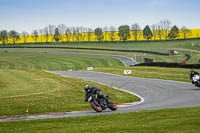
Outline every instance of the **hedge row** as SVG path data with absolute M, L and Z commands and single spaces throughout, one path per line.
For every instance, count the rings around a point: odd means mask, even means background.
M 152 66 L 163 67 L 178 68 L 185 68 L 196 69 L 200 69 L 200 64 L 188 64 L 176 63 L 162 62 L 154 62 L 150 63 L 144 63 L 134 65 L 136 66 Z

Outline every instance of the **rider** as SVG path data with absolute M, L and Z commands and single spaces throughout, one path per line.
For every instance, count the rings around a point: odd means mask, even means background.
M 193 82 L 192 78 L 194 75 L 198 75 L 200 74 L 192 69 L 190 73 L 190 79 L 192 80 L 192 84 L 194 84 L 194 80 Z
M 98 97 L 102 98 L 106 98 L 104 99 L 108 100 L 107 96 L 104 95 L 100 93 L 100 88 L 94 87 L 90 87 L 89 85 L 85 85 L 85 87 L 84 87 L 86 92 L 85 97 L 85 102 L 87 102 L 90 95 L 91 97 L 91 94 L 98 94 Z

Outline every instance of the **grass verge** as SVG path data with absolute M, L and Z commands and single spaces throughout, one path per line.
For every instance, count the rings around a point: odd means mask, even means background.
M 91 109 L 89 103 L 84 103 L 85 94 L 84 87 L 86 83 L 92 86 L 96 86 L 102 89 L 102 93 L 106 94 L 106 95 L 110 96 L 115 103 L 123 103 L 137 101 L 140 99 L 135 96 L 121 91 L 119 91 L 107 86 L 78 79 L 72 78 L 67 78 L 57 75 L 37 70 L 18 70 L 0 69 L 0 84 L 1 82 L 0 91 L 0 117 L 3 117 L 15 115 L 35 114 L 39 114 L 51 112 L 68 112 L 73 111 L 86 110 Z M 25 112 L 27 107 L 29 110 L 28 114 Z
M 0 132 L 5 133 L 25 133 L 29 132 L 42 133 L 73 133 L 77 132 L 86 133 L 90 132 L 101 133 L 99 132 L 114 133 L 112 132 L 119 133 L 133 132 L 142 133 L 198 133 L 200 130 L 199 122 L 200 124 L 200 107 L 194 107 L 192 108 L 166 109 L 159 110 L 153 111 L 143 111 L 128 113 L 117 114 L 100 116 L 92 116 L 72 118 L 67 118 L 51 119 L 41 120 L 25 121 L 5 123 L 0 123 Z
M 148 67 L 139 66 L 135 67 L 103 67 L 95 68 L 95 71 L 109 73 L 121 75 L 128 76 L 142 77 L 147 78 L 163 79 L 168 80 L 182 81 L 187 82 L 191 82 L 190 79 L 189 74 L 190 76 L 190 69 L 178 68 L 174 68 L 156 67 Z M 128 75 L 126 75 L 124 74 L 124 70 L 132 70 L 132 74 Z M 200 70 L 196 70 L 199 72 L 200 72 Z

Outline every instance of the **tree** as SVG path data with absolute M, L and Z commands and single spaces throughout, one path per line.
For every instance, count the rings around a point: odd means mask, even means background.
M 8 34 L 9 36 L 12 40 L 15 45 L 16 41 L 20 39 L 19 34 L 19 33 L 14 30 L 11 30 Z
M 43 30 L 41 29 L 38 30 L 40 37 L 40 42 L 43 42 Z
M 104 36 L 101 28 L 99 27 L 97 28 L 96 28 L 94 32 L 96 37 L 99 42 L 101 42 L 103 40 Z
M 166 19 L 167 20 L 164 20 L 160 21 L 160 25 L 162 30 L 162 34 L 160 35 L 164 35 L 165 40 L 167 40 L 169 32 L 170 32 L 171 24 L 171 22 L 170 21 Z
M 54 39 L 57 43 L 60 39 L 60 33 L 58 28 L 56 28 L 54 34 Z
M 49 38 L 50 36 L 51 42 L 53 42 L 54 38 L 55 26 L 53 25 L 49 25 L 48 28 Z
M 130 29 L 128 25 L 123 25 L 118 28 L 118 33 L 119 31 L 118 36 L 121 38 L 119 39 L 124 41 L 124 42 L 129 39 L 130 39 Z
M 181 28 L 181 32 L 183 35 L 184 39 L 185 39 L 190 36 L 192 35 L 192 34 L 191 30 L 186 27 L 187 26 L 182 26 Z
M 87 29 L 87 34 L 88 42 L 92 41 L 91 40 L 91 37 L 93 32 L 94 31 L 90 28 Z
M 36 44 L 37 41 L 39 36 L 38 35 L 38 31 L 36 30 L 35 29 L 32 33 L 32 37 L 34 40 Z
M 116 28 L 114 26 L 110 26 L 110 30 L 109 35 L 111 41 L 113 42 L 115 39 Z
M 152 32 L 154 40 L 156 40 L 158 29 L 157 30 L 157 26 L 158 25 L 155 24 L 151 25 L 152 31 Z
M 0 41 L 2 41 L 3 45 L 7 42 L 5 41 L 8 41 L 8 34 L 7 30 L 4 30 L 0 31 Z
M 44 36 L 45 34 L 46 42 L 47 44 L 49 39 L 49 34 L 48 27 L 45 27 L 43 30 Z
M 162 39 L 163 34 L 162 30 L 161 25 L 160 23 L 156 25 L 157 34 L 160 40 Z
M 179 30 L 177 26 L 175 25 L 174 25 L 171 30 L 169 34 L 168 33 L 168 38 L 172 40 L 173 40 L 181 35 L 179 35 Z
M 28 36 L 29 38 L 29 33 L 25 32 L 22 32 L 21 35 L 21 37 L 24 43 L 26 43 Z
M 60 39 L 63 43 L 64 41 L 64 36 L 67 26 L 66 28 L 65 24 L 59 24 L 58 27 L 60 34 Z
M 108 31 L 108 27 L 106 25 L 104 28 L 103 26 L 104 37 L 104 41 L 107 41 Z
M 74 36 L 75 34 L 76 41 L 80 42 L 81 35 L 80 31 L 80 27 L 75 27 L 74 32 Z
M 72 36 L 71 28 L 69 27 L 67 27 L 65 31 L 65 35 L 67 42 L 69 42 Z
M 137 41 L 140 36 L 141 36 L 141 31 L 140 33 L 141 29 L 138 23 L 136 23 L 132 25 L 131 28 L 133 36 L 135 41 Z
M 152 38 L 153 36 L 153 34 L 149 26 L 150 25 L 146 25 L 144 29 L 143 30 L 143 37 L 147 39 L 148 40 Z
M 80 28 L 79 26 L 80 32 L 80 36 L 79 34 L 80 38 L 80 42 L 81 40 L 83 42 L 85 39 L 87 35 L 86 36 L 87 28 L 81 26 Z

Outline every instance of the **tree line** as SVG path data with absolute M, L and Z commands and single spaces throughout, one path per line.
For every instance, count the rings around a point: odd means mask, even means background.
M 102 28 L 100 27 L 95 28 L 97 29 L 88 28 L 80 26 L 81 27 L 68 27 L 64 24 L 60 24 L 57 26 L 53 25 L 49 25 L 42 29 L 36 30 L 35 30 L 30 34 L 27 32 L 18 33 L 17 31 L 13 30 L 9 31 L 5 30 L 1 30 L 0 33 L 0 41 L 4 44 L 5 44 L 9 41 L 13 43 L 14 45 L 20 39 L 23 43 L 27 43 L 27 39 L 31 37 L 34 41 L 35 42 L 69 42 L 72 40 L 77 42 L 88 41 L 86 42 L 91 42 L 92 35 L 95 35 L 95 39 L 99 42 L 106 41 L 115 41 L 117 36 L 119 37 L 121 41 L 125 41 L 129 40 L 132 36 L 134 41 L 138 41 L 141 36 L 147 40 L 169 40 L 167 39 L 173 40 L 180 36 L 181 33 L 184 39 L 185 39 L 192 34 L 191 30 L 186 27 L 187 26 L 182 26 L 180 30 L 176 25 L 172 26 L 171 22 L 168 20 L 161 20 L 159 23 L 151 25 L 152 26 L 146 25 L 142 30 L 138 23 L 135 23 L 130 26 L 128 25 L 122 25 L 117 28 L 113 26 L 108 27 L 106 26 Z

